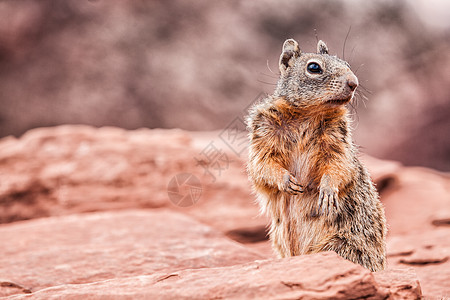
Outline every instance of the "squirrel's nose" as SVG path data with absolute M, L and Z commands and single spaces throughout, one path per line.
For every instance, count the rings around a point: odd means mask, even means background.
M 358 80 L 356 76 L 352 73 L 347 76 L 347 83 L 351 90 L 353 91 L 357 88 L 358 84 Z

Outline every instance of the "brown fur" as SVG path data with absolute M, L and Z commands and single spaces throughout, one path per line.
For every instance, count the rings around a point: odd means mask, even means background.
M 345 104 L 351 101 L 357 84 L 357 79 L 346 62 L 329 55 L 325 43 L 319 41 L 317 54 L 301 53 L 297 43 L 291 39 L 284 43 L 280 61 L 280 79 L 274 94 L 252 107 L 249 112 L 248 121 L 251 142 L 249 152 L 248 172 L 262 209 L 271 216 L 270 235 L 274 250 L 282 257 L 333 250 L 343 257 L 374 271 L 382 270 L 386 267 L 385 248 L 386 229 L 384 211 L 366 168 L 358 161 L 357 150 L 351 140 L 348 112 Z M 321 67 L 322 73 L 310 73 L 307 66 L 312 63 L 316 63 Z

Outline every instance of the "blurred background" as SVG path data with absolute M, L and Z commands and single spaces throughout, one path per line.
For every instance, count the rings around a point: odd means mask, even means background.
M 0 137 L 11 135 L 19 136 L 31 128 L 64 124 L 112 125 L 128 129 L 147 128 L 179 128 L 198 131 L 220 130 L 245 111 L 246 107 L 262 92 L 271 93 L 278 76 L 278 59 L 283 41 L 287 38 L 296 38 L 304 52 L 315 51 L 316 40 L 315 33 L 328 44 L 331 53 L 345 58 L 351 65 L 362 85 L 358 90 L 368 98 L 359 97 L 354 118 L 354 139 L 363 152 L 382 158 L 399 160 L 405 164 L 426 166 L 450 172 L 450 2 L 445 0 L 376 1 L 268 1 L 164 1 L 74 0 L 56 1 L 46 0 L 34 1 L 0 1 Z

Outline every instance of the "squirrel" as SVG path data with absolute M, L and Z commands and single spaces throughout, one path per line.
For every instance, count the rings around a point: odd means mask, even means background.
M 358 149 L 352 142 L 349 112 L 346 106 L 353 98 L 358 82 L 348 63 L 330 54 L 327 45 L 320 40 L 317 45 L 317 53 L 302 53 L 297 42 L 291 38 L 284 42 L 279 62 L 280 76 L 274 93 L 251 107 L 246 121 L 250 140 L 247 171 L 262 211 L 271 217 L 269 235 L 273 248 L 281 258 L 324 251 L 334 251 L 339 255 L 372 271 L 380 271 L 386 268 L 385 238 L 387 229 L 384 210 L 368 171 L 358 158 Z

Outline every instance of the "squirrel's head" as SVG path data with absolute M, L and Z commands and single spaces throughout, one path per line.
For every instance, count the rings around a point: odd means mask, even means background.
M 319 41 L 317 47 L 317 53 L 302 53 L 296 41 L 292 39 L 284 41 L 282 53 L 280 57 L 279 64 L 281 75 L 275 93 L 275 95 L 284 97 L 295 104 L 300 106 L 304 106 L 321 104 L 333 106 L 345 104 L 352 100 L 355 90 L 358 85 L 358 79 L 351 70 L 348 63 L 334 56 L 329 55 L 327 46 L 323 41 Z

